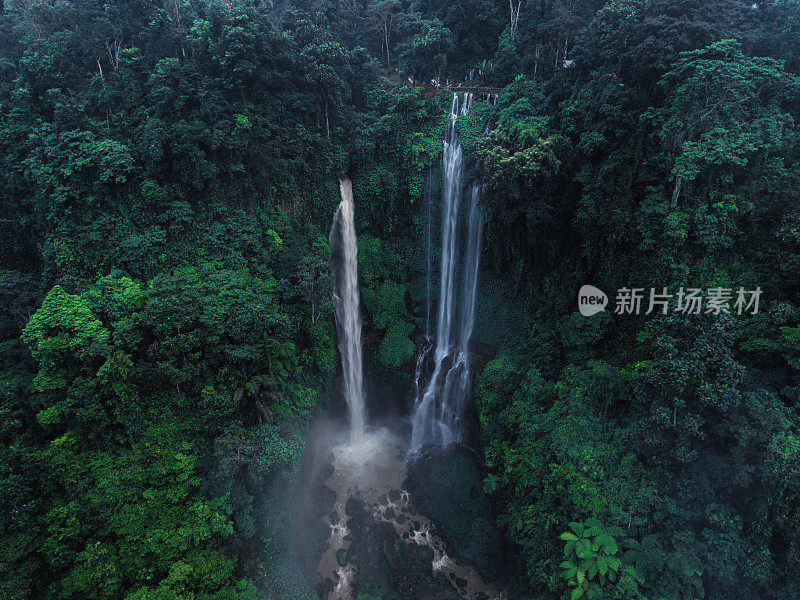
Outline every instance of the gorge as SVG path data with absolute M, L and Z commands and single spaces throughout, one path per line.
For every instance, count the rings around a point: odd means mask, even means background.
M 318 588 L 325 600 L 350 600 L 355 598 L 363 552 L 373 551 L 353 545 L 358 536 L 354 528 L 370 531 L 381 523 L 391 525 L 395 543 L 428 550 L 431 554 L 421 554 L 422 570 L 445 577 L 438 583 L 428 583 L 447 599 L 451 592 L 466 600 L 503 600 L 505 596 L 472 567 L 452 557 L 452 551 L 430 519 L 419 512 L 411 493 L 404 487 L 408 476 L 406 463 L 415 461 L 425 445 L 433 455 L 447 451 L 450 444 L 461 441 L 465 425 L 465 413 L 471 386 L 469 347 L 475 310 L 482 219 L 479 206 L 480 187 L 472 184 L 467 191 L 464 184 L 465 158 L 456 125 L 459 117 L 468 116 L 474 97 L 471 93 L 454 94 L 443 139 L 439 297 L 434 303 L 430 291 L 434 265 L 430 236 L 432 195 L 428 194 L 427 221 L 425 326 L 424 342 L 418 350 L 414 380 L 417 393 L 411 404 L 410 439 L 404 439 L 402 431 L 367 426 L 362 382 L 363 376 L 356 234 L 354 230 L 354 201 L 351 181 L 344 175 L 339 176 L 341 202 L 335 212 L 330 234 L 331 260 L 338 279 L 334 299 L 344 393 L 348 415 L 349 440 L 330 441 L 332 460 L 323 486 L 334 493 L 333 509 L 321 518 L 331 531 L 317 570 L 322 582 Z M 431 306 L 437 305 L 435 334 L 430 330 Z M 430 173 L 425 185 L 432 185 Z

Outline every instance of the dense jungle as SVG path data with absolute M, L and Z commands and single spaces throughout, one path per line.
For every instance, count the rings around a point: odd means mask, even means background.
M 0 599 L 29 600 L 789 600 L 800 597 L 800 5 L 787 0 L 7 0 L 0 4 Z M 593 316 L 583 311 L 584 285 L 598 293 Z

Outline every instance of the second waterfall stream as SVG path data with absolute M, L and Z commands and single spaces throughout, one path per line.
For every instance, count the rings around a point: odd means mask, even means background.
M 458 119 L 468 115 L 472 104 L 472 94 L 465 92 L 460 102 L 458 94 L 453 97 L 443 142 L 443 167 L 441 245 L 439 284 L 438 319 L 433 359 L 433 371 L 426 385 L 419 387 L 412 417 L 412 451 L 429 442 L 445 446 L 454 441 L 459 441 L 463 434 L 463 419 L 469 394 L 470 381 L 468 343 L 472 334 L 482 222 L 482 217 L 478 205 L 480 190 L 479 186 L 470 186 L 469 207 L 461 208 L 464 194 L 464 160 L 462 144 L 456 127 Z M 420 371 L 430 350 L 423 350 L 418 363 L 417 381 L 420 381 Z M 459 244 L 459 233 L 463 230 L 465 239 Z

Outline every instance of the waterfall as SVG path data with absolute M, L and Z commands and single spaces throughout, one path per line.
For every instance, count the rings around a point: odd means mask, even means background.
M 463 189 L 464 169 L 463 149 L 456 129 L 456 122 L 459 116 L 467 115 L 471 107 L 472 94 L 466 92 L 460 105 L 458 94 L 454 95 L 444 138 L 440 284 L 433 374 L 423 390 L 419 383 L 420 366 L 424 357 L 419 358 L 417 372 L 417 395 L 412 421 L 412 449 L 429 442 L 446 445 L 461 438 L 463 428 L 462 423 L 468 397 L 470 380 L 468 346 L 473 326 L 482 219 L 478 206 L 480 188 L 474 185 L 470 191 L 470 204 L 466 217 L 466 233 L 463 251 L 459 244 L 459 219 Z
M 470 189 L 470 207 L 468 217 L 468 236 L 465 260 L 464 278 L 462 294 L 462 312 L 460 320 L 461 328 L 460 333 L 461 349 L 466 355 L 468 348 L 468 343 L 471 336 L 474 324 L 474 316 L 480 248 L 482 223 L 482 216 L 479 209 L 480 187 L 474 184 Z
M 330 248 L 334 248 L 338 232 L 341 242 L 338 269 L 334 268 L 337 272 L 337 285 L 333 295 L 337 330 L 343 370 L 345 398 L 349 414 L 351 444 L 356 445 L 363 444 L 365 436 L 365 407 L 363 391 L 362 349 L 361 344 L 361 318 L 358 280 L 357 247 L 354 223 L 354 205 L 351 180 L 344 175 L 340 175 L 339 182 L 341 201 L 336 210 L 331 227 L 329 238 Z
M 426 176 L 424 191 L 427 212 L 426 227 L 426 284 L 425 325 L 425 337 L 428 341 L 431 335 L 430 324 L 431 288 L 431 263 L 432 241 L 432 235 L 431 212 L 433 200 L 433 171 L 429 169 Z

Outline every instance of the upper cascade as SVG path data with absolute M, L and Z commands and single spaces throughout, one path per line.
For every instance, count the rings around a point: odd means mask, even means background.
M 464 93 L 460 99 L 458 94 L 454 94 L 444 138 L 440 279 L 437 326 L 433 360 L 434 368 L 430 379 L 424 389 L 418 389 L 412 421 L 412 450 L 428 443 L 435 443 L 445 446 L 451 442 L 460 440 L 463 434 L 463 419 L 470 390 L 469 356 L 468 345 L 473 327 L 482 222 L 479 206 L 480 186 L 471 186 L 469 207 L 462 211 L 462 198 L 464 194 L 464 162 L 463 149 L 456 127 L 458 117 L 468 115 L 472 105 L 473 93 Z M 421 380 L 419 370 L 426 357 L 421 355 L 418 361 L 417 381 Z M 465 229 L 465 240 L 459 241 L 459 232 Z

